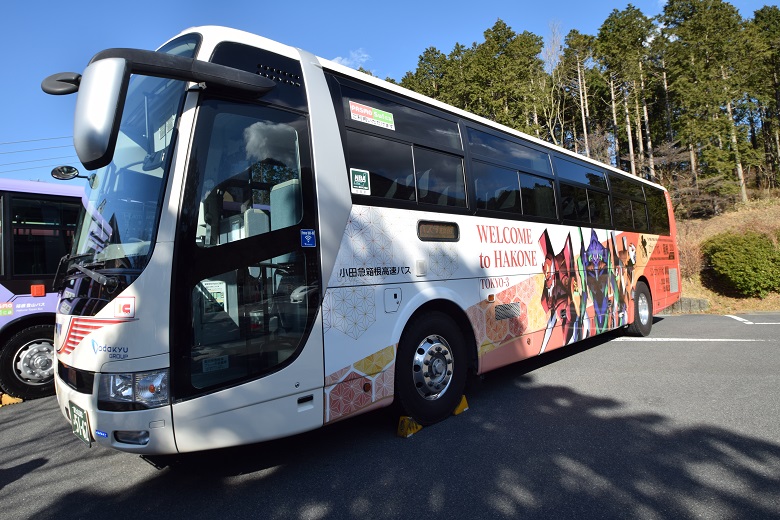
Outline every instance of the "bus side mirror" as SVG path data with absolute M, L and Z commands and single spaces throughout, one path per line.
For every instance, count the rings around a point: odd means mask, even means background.
M 59 180 L 70 180 L 79 177 L 79 173 L 78 169 L 67 165 L 62 165 L 54 168 L 51 172 L 52 177 Z
M 130 67 L 124 58 L 107 58 L 92 62 L 85 70 L 80 81 L 75 113 L 74 136 L 74 146 L 80 161 L 86 169 L 93 170 L 106 166 L 112 159 L 116 143 L 130 76 Z
M 114 152 L 131 73 L 139 74 L 205 84 L 209 88 L 221 89 L 253 98 L 260 97 L 274 88 L 277 83 L 260 75 L 217 64 L 157 52 L 132 49 L 107 49 L 95 55 L 81 77 L 74 73 L 59 73 L 46 78 L 41 86 L 46 93 L 58 95 L 79 92 L 76 104 L 74 131 L 74 145 L 80 161 L 87 170 L 94 170 L 110 164 Z
M 77 178 L 87 179 L 89 186 L 93 189 L 97 188 L 98 184 L 97 174 L 93 173 L 88 176 L 82 176 L 77 168 L 67 165 L 63 165 L 54 168 L 51 172 L 52 177 L 58 180 L 69 180 Z

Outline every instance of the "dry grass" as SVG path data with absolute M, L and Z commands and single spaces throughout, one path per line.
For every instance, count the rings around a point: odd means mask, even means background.
M 700 244 L 714 235 L 725 232 L 743 233 L 748 230 L 766 234 L 776 243 L 780 226 L 780 199 L 772 198 L 736 205 L 735 210 L 707 220 L 696 219 L 677 222 L 681 270 L 683 281 L 682 293 L 684 297 L 705 299 L 710 301 L 710 313 L 725 314 L 742 312 L 780 310 L 780 294 L 773 293 L 764 298 L 731 298 L 716 293 L 701 284 L 700 274 L 703 264 Z

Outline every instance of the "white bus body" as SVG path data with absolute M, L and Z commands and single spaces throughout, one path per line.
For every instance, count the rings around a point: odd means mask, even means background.
M 243 57 L 257 69 L 247 71 L 275 82 L 247 87 L 146 70 L 122 88 L 121 74 L 97 71 L 95 64 L 132 69 L 134 59 L 97 56 L 81 80 L 79 103 L 88 108 L 93 84 L 112 74 L 121 107 L 127 90 L 124 118 L 112 140 L 99 124 L 75 140 L 82 139 L 83 163 L 99 169 L 92 193 L 92 235 L 104 234 L 102 246 L 86 245 L 90 217 L 75 245 L 57 315 L 57 377 L 54 379 L 61 411 L 84 442 L 147 455 L 197 451 L 278 439 L 400 401 L 404 410 L 427 425 L 448 415 L 460 399 L 467 371 L 479 374 L 607 330 L 629 325 L 646 335 L 654 314 L 680 297 L 672 212 L 662 188 L 499 125 L 258 35 L 213 26 L 186 30 L 160 50 L 237 69 Z M 383 166 L 397 160 L 397 171 L 411 174 L 394 177 Z M 505 189 L 496 179 L 520 179 Z M 242 89 L 269 90 L 249 96 Z

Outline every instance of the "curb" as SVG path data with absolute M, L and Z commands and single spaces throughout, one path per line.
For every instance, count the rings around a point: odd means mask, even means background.
M 710 306 L 709 301 L 705 299 L 691 298 L 687 298 L 683 297 L 674 304 L 663 311 L 664 314 L 689 314 L 706 312 Z
M 22 402 L 24 400 L 17 398 L 15 398 L 7 394 L 0 392 L 0 407 L 8 405 L 15 404 Z

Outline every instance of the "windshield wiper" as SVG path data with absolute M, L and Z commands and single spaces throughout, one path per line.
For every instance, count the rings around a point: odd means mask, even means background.
M 64 255 L 60 260 L 52 283 L 53 289 L 59 291 L 62 287 L 70 267 L 63 269 L 63 265 L 70 262 L 80 260 L 90 256 L 94 256 L 94 253 L 84 253 L 86 254 L 72 255 Z
M 84 267 L 80 265 L 74 265 L 75 268 L 89 277 L 93 280 L 101 285 L 109 287 L 114 288 L 118 286 L 118 282 L 115 278 L 111 278 Z

